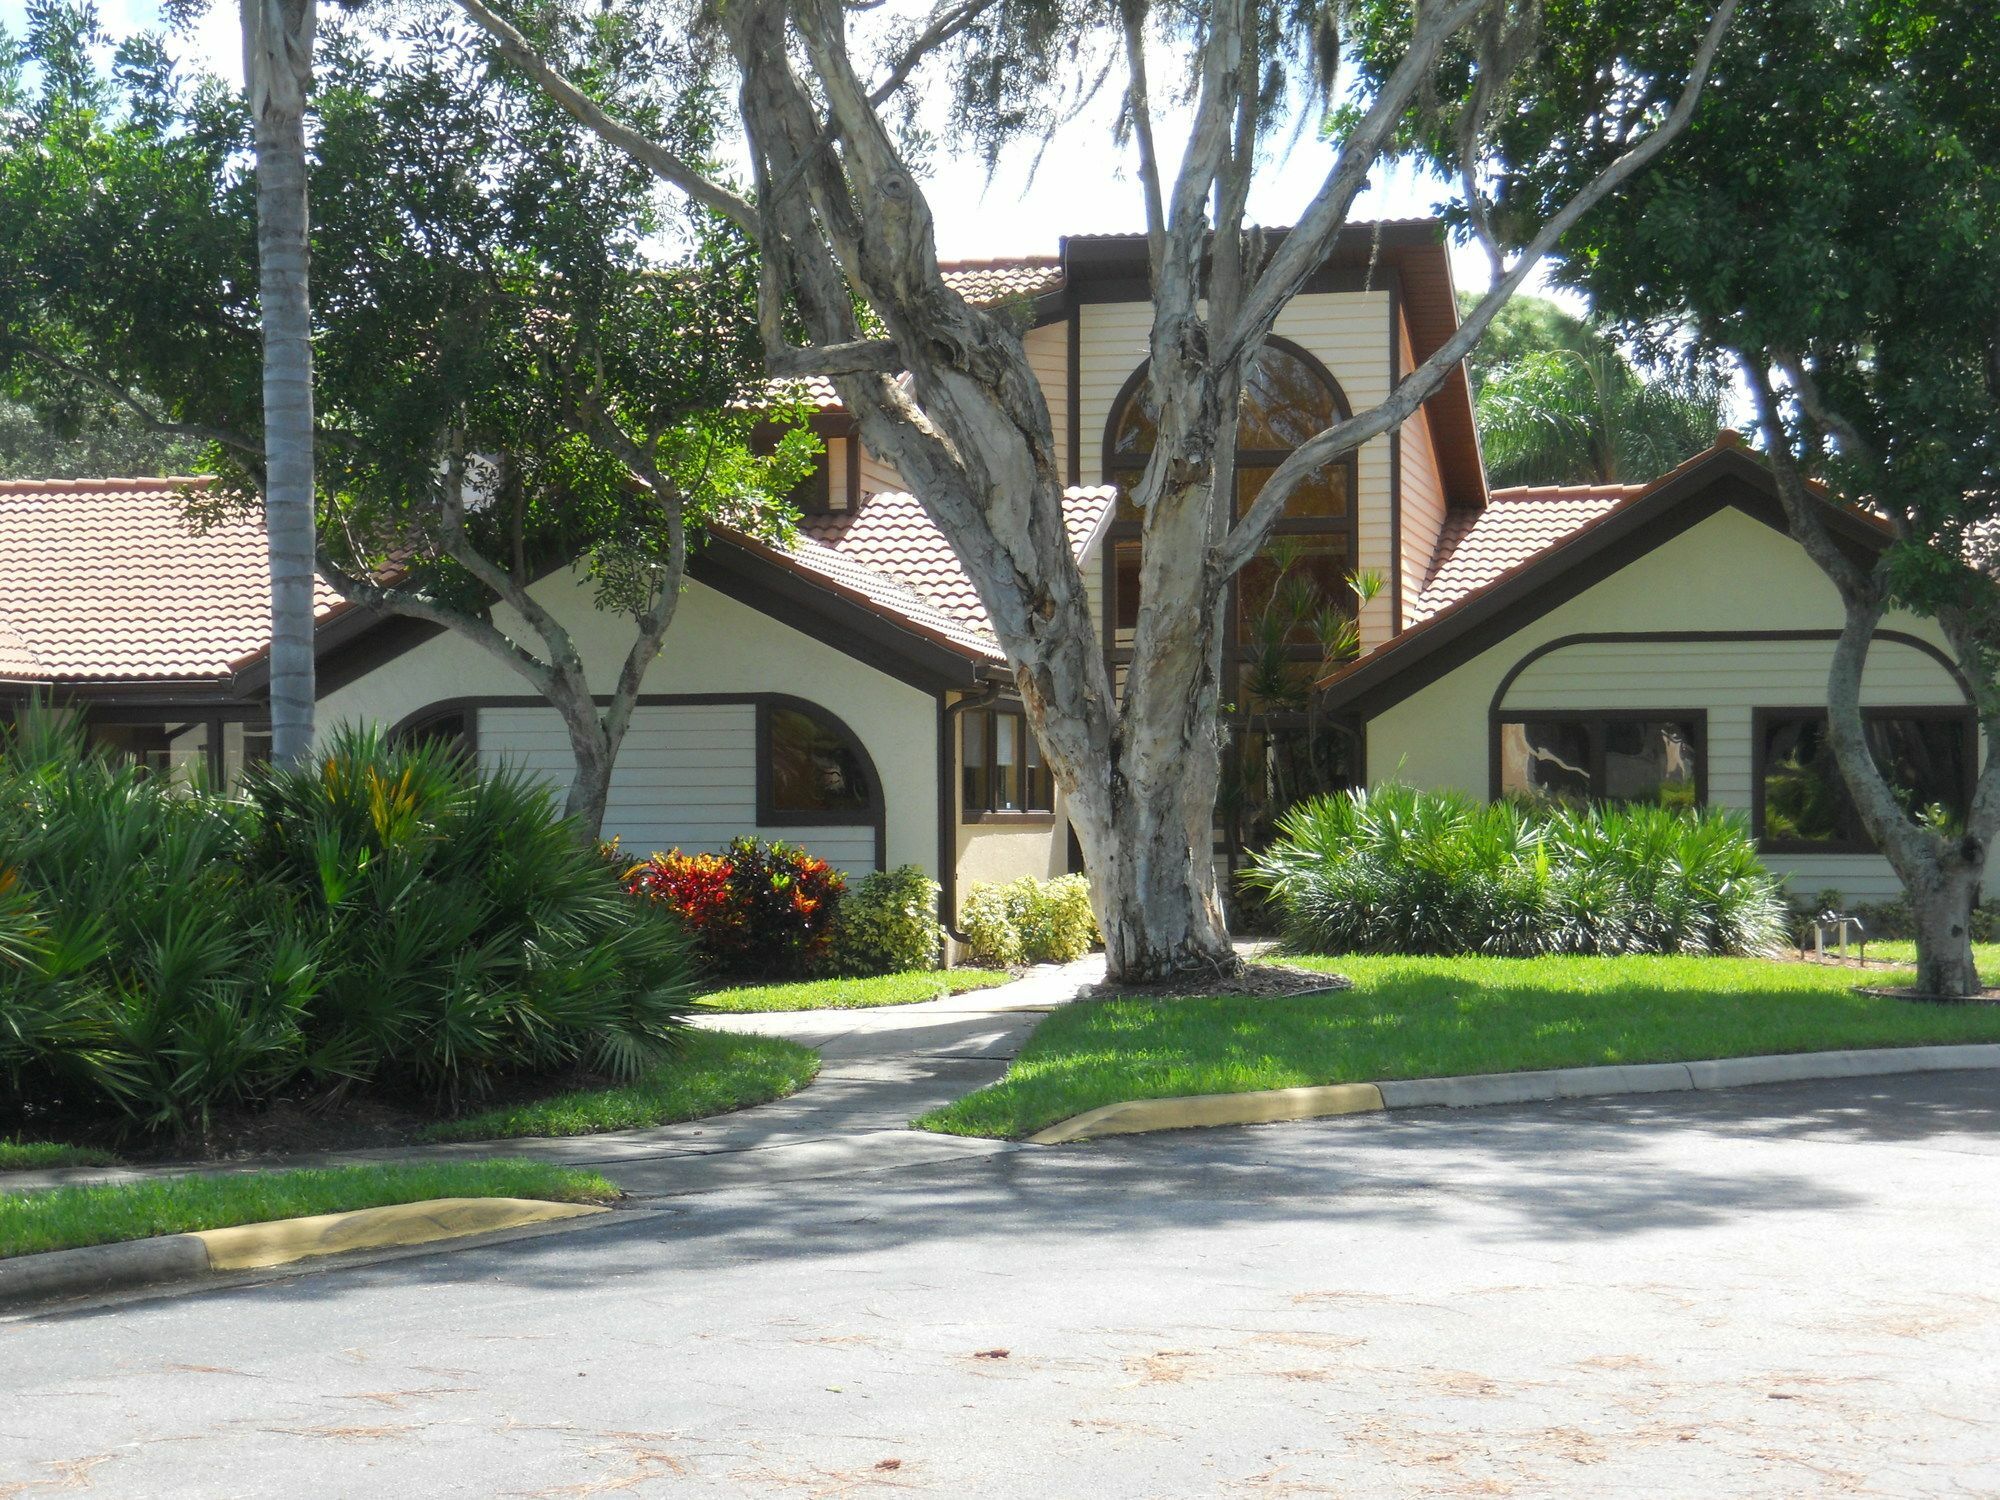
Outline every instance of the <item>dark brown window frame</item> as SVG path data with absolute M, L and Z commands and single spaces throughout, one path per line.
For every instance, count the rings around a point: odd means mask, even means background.
M 1017 702 L 995 702 L 965 709 L 960 715 L 953 753 L 957 771 L 954 783 L 961 824 L 1003 824 L 1015 826 L 1047 826 L 1055 819 L 1053 772 L 1048 770 L 1023 709 Z M 1045 809 L 1024 808 L 1016 810 L 971 807 L 965 796 L 965 761 L 963 751 L 966 726 L 976 718 L 984 720 L 986 761 L 989 772 L 996 763 L 997 743 L 997 722 L 1001 715 L 1016 719 L 1023 752 L 1022 767 L 1024 802 L 1027 794 L 1028 751 L 1040 760 L 1048 777 L 1050 806 Z
M 1489 716 L 1489 800 L 1498 801 L 1503 797 L 1502 726 L 1509 722 L 1530 723 L 1581 722 L 1598 725 L 1614 722 L 1686 722 L 1694 727 L 1696 734 L 1695 806 L 1708 806 L 1709 736 L 1708 709 L 1639 708 L 1627 709 L 1566 708 L 1562 709 L 1495 709 Z M 1603 785 L 1605 751 L 1603 734 L 1592 730 L 1589 772 L 1593 785 Z
M 1794 707 L 1757 707 L 1751 711 L 1751 825 L 1760 852 L 1784 855 L 1880 855 L 1881 849 L 1863 832 L 1862 838 L 1835 841 L 1773 840 L 1765 836 L 1767 751 L 1768 734 L 1774 724 L 1796 720 L 1828 718 L 1825 705 L 1802 705 Z M 1965 778 L 1960 795 L 1965 809 L 1971 806 L 1978 778 L 1978 723 L 1970 705 L 1865 706 L 1862 711 L 1863 721 L 1898 720 L 1959 723 L 1964 739 Z
M 760 709 L 754 739 L 757 791 L 754 826 L 743 830 L 747 835 L 758 828 L 825 827 L 873 828 L 875 870 L 886 869 L 886 797 L 880 772 L 862 741 L 840 717 L 822 705 L 787 693 L 720 693 L 640 694 L 634 706 L 642 708 L 697 706 L 752 706 Z M 788 813 L 767 819 L 770 772 L 765 753 L 767 741 L 762 729 L 763 710 L 771 706 L 798 709 L 814 714 L 835 729 L 858 755 L 870 785 L 871 805 L 869 815 L 857 816 L 842 814 L 823 823 L 805 823 Z M 406 716 L 389 730 L 391 738 L 432 717 L 464 709 L 550 707 L 546 699 L 537 695 L 485 695 L 440 699 Z M 478 729 L 476 713 L 471 730 L 476 738 Z M 608 698 L 600 695 L 598 702 L 608 704 Z
M 1119 543 L 1141 539 L 1144 520 L 1120 521 L 1115 502 L 1101 545 L 1101 643 L 1115 682 L 1118 668 L 1130 662 L 1131 650 L 1117 646 L 1117 557 Z M 1286 535 L 1345 540 L 1348 572 L 1359 567 L 1359 512 L 1358 453 L 1356 449 L 1323 467 L 1346 471 L 1347 516 L 1331 522 L 1316 518 L 1280 519 L 1270 531 L 1267 542 Z M 1120 388 L 1111 405 L 1100 442 L 1100 482 L 1124 489 L 1143 474 L 1146 460 L 1113 454 L 1112 445 L 1120 420 L 1130 402 L 1142 393 L 1151 366 L 1149 360 L 1141 362 Z M 1264 344 L 1299 359 L 1321 382 L 1331 396 L 1338 419 L 1347 420 L 1353 411 L 1340 383 L 1311 351 L 1288 339 L 1273 335 Z M 1239 644 L 1238 620 L 1239 576 L 1231 580 L 1223 604 L 1223 661 L 1240 666 L 1245 659 Z M 1291 455 L 1292 449 L 1238 449 L 1236 456 L 1236 475 L 1248 468 L 1275 467 Z M 1320 654 L 1312 646 L 1296 646 L 1288 652 L 1295 660 L 1315 662 Z M 1227 696 L 1234 702 L 1235 683 Z M 1232 475 L 1232 498 L 1237 479 Z

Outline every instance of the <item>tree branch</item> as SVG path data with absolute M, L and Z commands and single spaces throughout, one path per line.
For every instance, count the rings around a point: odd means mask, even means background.
M 264 456 L 263 445 L 231 430 L 198 424 L 165 421 L 159 418 L 134 396 L 115 381 L 93 370 L 66 360 L 39 346 L 21 340 L 8 340 L 13 346 L 29 357 L 67 377 L 80 381 L 126 408 L 140 418 L 149 431 L 163 435 L 183 436 L 217 444 L 261 461 Z
M 1217 562 L 1226 578 L 1253 559 L 1298 484 L 1329 462 L 1408 419 L 1419 404 L 1440 388 L 1451 369 L 1466 357 L 1527 275 L 1590 209 L 1657 158 L 1687 126 L 1739 0 L 1721 0 L 1673 108 L 1660 125 L 1622 153 L 1546 221 L 1508 270 L 1433 354 L 1405 377 L 1385 403 L 1308 439 L 1279 466 L 1225 542 Z M 1238 338 L 1253 332 L 1260 342 L 1269 325 L 1255 326 L 1251 309 L 1267 303 L 1278 262 L 1294 254 L 1294 239 L 1288 236 L 1256 288 L 1239 322 Z M 1324 248 L 1286 274 L 1316 266 L 1331 243 L 1330 235 Z M 1473 7 L 1469 3 L 1439 16 L 1456 15 Z M 1281 301 L 1269 308 L 1273 319 Z
M 335 563 L 323 547 L 316 554 L 316 569 L 328 586 L 349 600 L 398 615 L 427 621 L 452 631 L 477 644 L 525 678 L 539 693 L 548 694 L 555 675 L 548 665 L 526 651 L 490 622 L 438 604 L 409 590 L 387 586 L 350 571 Z
M 1738 357 L 1756 404 L 1781 503 L 1792 535 L 1837 588 L 1850 610 L 1880 606 L 1881 587 L 1836 545 L 1823 520 L 1820 501 L 1812 495 L 1799 469 L 1776 393 L 1761 362 L 1743 353 Z
M 616 118 L 540 56 L 528 37 L 480 0 L 456 0 L 462 10 L 489 35 L 502 55 L 542 87 L 557 105 L 611 146 L 618 149 L 697 202 L 733 222 L 755 239 L 761 226 L 755 208 L 739 196 L 707 178 L 692 165 L 656 141 Z

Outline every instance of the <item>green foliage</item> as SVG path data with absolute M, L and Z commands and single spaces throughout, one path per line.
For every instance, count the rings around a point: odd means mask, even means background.
M 1461 794 L 1428 792 L 1392 785 L 1319 799 L 1297 808 L 1281 822 L 1281 839 L 1260 858 L 1251 879 L 1269 891 L 1280 908 L 1286 941 L 1299 951 L 1516 956 L 1555 954 L 1734 954 L 1770 951 L 1784 940 L 1784 911 L 1776 881 L 1763 869 L 1742 820 L 1722 812 L 1690 812 L 1648 805 L 1595 807 L 1479 802 Z
M 921 1003 L 956 994 L 1006 983 L 1010 976 L 1003 971 L 958 966 L 950 969 L 927 968 L 856 978 L 822 978 L 766 985 L 732 986 L 704 993 L 699 1000 L 700 1009 L 736 1013 L 866 1008 Z
M 552 564 L 576 563 L 604 609 L 641 619 L 657 606 L 708 521 L 780 537 L 794 515 L 785 498 L 821 449 L 790 411 L 769 410 L 755 312 L 756 259 L 740 236 L 670 200 L 650 173 L 576 123 L 498 59 L 482 37 L 437 8 L 381 7 L 324 21 L 316 51 L 310 182 L 320 544 L 333 564 L 365 579 L 392 562 L 409 594 L 483 621 L 496 600 L 456 547 L 449 506 L 460 484 L 499 502 L 469 506 L 462 540 L 485 561 L 522 578 Z M 236 89 L 176 70 L 153 37 L 127 40 L 105 70 L 95 14 L 84 0 L 55 0 L 32 8 L 25 48 L 1 56 L 0 182 L 0 398 L 22 404 L 51 432 L 88 433 L 165 422 L 218 478 L 197 519 L 257 506 L 263 445 L 254 194 L 248 118 Z M 598 12 L 549 7 L 534 24 L 549 55 L 574 78 L 619 77 L 621 113 L 673 150 L 698 161 L 712 146 L 711 53 L 682 34 Z
M 945 935 L 937 913 L 941 886 L 916 865 L 906 865 L 893 870 L 872 872 L 843 894 L 833 926 L 825 967 L 834 974 L 868 976 L 937 968 Z
M 1728 419 L 1727 382 L 1713 361 L 1678 360 L 1659 370 L 1642 373 L 1610 336 L 1542 299 L 1517 297 L 1508 303 L 1468 363 L 1489 477 L 1494 485 L 1647 482 L 1711 445 Z
M 319 978 L 306 1029 L 311 1067 L 319 1073 L 452 1100 L 482 1093 L 508 1073 L 549 1073 L 580 1065 L 622 1080 L 635 1077 L 662 1055 L 689 1003 L 690 962 L 681 930 L 628 899 L 600 858 L 555 815 L 547 788 L 514 770 L 483 774 L 463 756 L 431 743 L 390 749 L 377 731 L 337 731 L 313 765 L 256 771 L 245 788 L 252 820 L 244 863 L 248 877 L 283 892 L 288 922 L 315 940 Z
M 125 420 L 109 415 L 66 418 L 58 412 L 42 416 L 21 403 L 0 397 L 0 479 L 51 478 L 188 474 L 196 471 L 203 459 L 203 445 L 192 440 L 156 434 L 137 420 Z
M 1005 884 L 974 883 L 969 887 L 960 922 L 977 960 L 1003 967 L 1021 963 L 1065 963 L 1081 957 L 1100 939 L 1086 876 L 1074 874 L 1044 880 L 1026 876 Z
M 11 735 L 0 763 L 0 1122 L 98 1125 L 114 1114 L 144 1132 L 200 1133 L 215 1108 L 255 1105 L 296 1086 L 368 1087 L 449 1099 L 481 1092 L 503 1077 L 585 1066 L 629 1078 L 660 1057 L 687 1007 L 690 965 L 681 933 L 623 895 L 613 874 L 553 816 L 545 790 L 508 775 L 483 782 L 469 764 L 431 748 L 390 750 L 373 734 L 340 735 L 314 766 L 255 776 L 243 801 L 180 785 L 85 751 L 76 724 L 33 711 Z

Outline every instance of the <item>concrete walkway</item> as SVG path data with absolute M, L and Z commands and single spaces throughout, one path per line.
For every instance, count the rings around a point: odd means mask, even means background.
M 863 1009 L 703 1016 L 695 1023 L 709 1028 L 779 1036 L 821 1052 L 824 1064 L 816 1081 L 795 1095 L 733 1114 L 642 1130 L 569 1138 L 541 1138 L 325 1153 L 160 1169 L 64 1169 L 0 1174 L 0 1192 L 19 1192 L 72 1183 L 129 1181 L 184 1173 L 510 1156 L 598 1169 L 635 1197 L 660 1197 L 712 1191 L 745 1183 L 780 1183 L 884 1170 L 1022 1149 L 1013 1143 L 936 1135 L 907 1129 L 912 1118 L 999 1079 L 1040 1016 L 1103 979 L 1102 954 L 1065 966 L 1044 966 L 1009 984 L 917 1004 Z

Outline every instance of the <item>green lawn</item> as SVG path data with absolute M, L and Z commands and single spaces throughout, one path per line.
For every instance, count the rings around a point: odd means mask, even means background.
M 117 1164 L 118 1157 L 107 1151 L 52 1142 L 23 1142 L 0 1138 L 0 1172 L 71 1167 L 109 1166 Z
M 1315 957 L 1287 961 L 1352 976 L 1355 990 L 1299 998 L 1113 999 L 1061 1007 L 1041 1024 L 1003 1080 L 916 1120 L 918 1127 L 947 1133 L 1016 1138 L 1098 1106 L 1128 1099 L 1245 1091 L 1328 1083 L 1910 1044 L 2000 1041 L 2000 1006 L 1943 1007 L 1855 995 L 1856 971 L 1752 959 L 1653 958 L 1467 959 Z M 1874 971 L 1874 982 L 1896 982 L 1895 971 Z
M 887 1006 L 916 1003 L 1006 983 L 1011 977 L 1006 972 L 971 968 L 920 970 L 867 978 L 827 979 L 720 990 L 702 996 L 703 1008 L 728 1012 L 758 1012 Z
M 573 1136 L 648 1127 L 724 1113 L 791 1094 L 811 1082 L 821 1065 L 817 1052 L 782 1039 L 693 1028 L 675 1057 L 635 1083 L 566 1092 L 491 1109 L 434 1124 L 422 1132 L 424 1140 L 471 1141 L 529 1137 Z
M 28 1194 L 0 1194 L 0 1258 L 46 1251 L 446 1197 L 511 1197 L 575 1203 L 612 1201 L 621 1195 L 614 1185 L 597 1173 L 516 1160 L 491 1160 L 456 1163 L 367 1166 L 156 1179 L 141 1182 L 62 1187 Z
M 2000 943 L 1974 943 L 1973 948 L 1975 961 L 1982 979 L 1989 986 L 2000 986 Z M 1892 941 L 1870 942 L 1867 947 L 1867 956 L 1871 961 L 1878 959 L 1914 964 L 1916 956 L 1916 944 L 1912 941 Z

